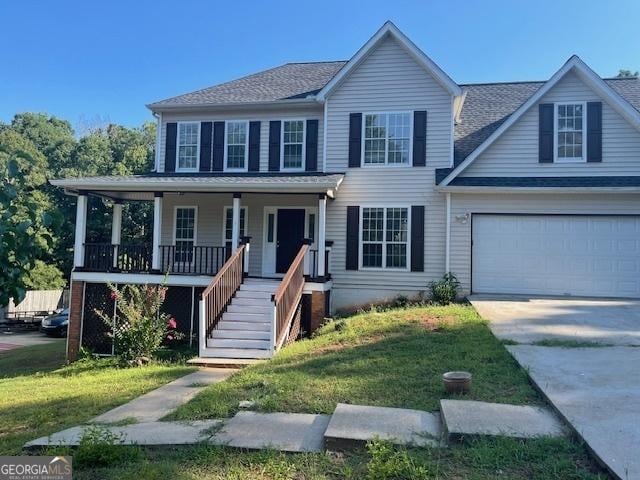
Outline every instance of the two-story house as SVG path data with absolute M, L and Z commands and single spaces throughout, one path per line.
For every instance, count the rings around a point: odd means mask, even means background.
M 51 182 L 78 198 L 68 353 L 74 359 L 80 344 L 107 355 L 113 348 L 93 308 L 115 309 L 105 284 L 160 283 L 166 275 L 169 289 L 166 308 L 177 317 L 180 328 L 199 343 L 201 358 L 267 358 L 300 330 L 313 331 L 330 312 L 387 300 L 400 294 L 413 296 L 426 292 L 428 283 L 451 271 L 461 280 L 462 292 L 640 297 L 640 81 L 636 78 L 602 79 L 574 55 L 548 81 L 458 85 L 389 21 L 349 61 L 288 64 L 223 84 L 149 104 L 159 123 L 155 173 L 137 176 L 65 179 Z M 127 246 L 120 241 L 122 202 L 154 203 L 153 244 Z M 99 196 L 113 203 L 112 241 L 107 244 L 85 244 L 88 194 Z

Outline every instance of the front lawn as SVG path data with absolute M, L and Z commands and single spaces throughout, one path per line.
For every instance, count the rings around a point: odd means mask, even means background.
M 119 368 L 110 360 L 78 362 L 70 366 L 62 367 L 64 359 L 64 341 L 50 344 L 16 349 L 0 354 L 0 384 L 0 455 L 16 455 L 27 441 L 85 422 L 95 416 L 189 372 L 194 369 L 181 365 L 156 365 L 140 368 Z
M 230 416 L 236 412 L 239 400 L 255 400 L 258 410 L 332 414 L 337 402 L 345 403 L 438 410 L 440 398 L 444 398 L 441 375 L 450 370 L 467 370 L 473 373 L 473 389 L 469 399 L 518 404 L 539 404 L 541 399 L 528 382 L 526 373 L 520 369 L 502 345 L 491 333 L 472 307 L 464 305 L 452 305 L 445 307 L 424 307 L 378 313 L 372 312 L 360 314 L 345 320 L 329 323 L 312 339 L 298 342 L 282 351 L 271 361 L 245 369 L 225 382 L 211 386 L 171 415 L 175 419 L 195 419 Z
M 440 375 L 447 370 L 464 369 L 474 373 L 473 393 L 466 398 L 522 404 L 542 404 L 542 399 L 530 385 L 525 375 L 471 307 L 460 305 L 445 307 L 428 307 L 361 314 L 326 325 L 313 339 L 302 341 L 282 350 L 274 360 L 246 368 L 220 384 L 212 385 L 169 417 L 176 419 L 198 419 L 233 415 L 240 400 L 254 399 L 260 411 L 332 412 L 337 402 L 392 406 L 436 410 L 443 395 Z M 526 441 L 493 437 L 440 449 L 408 449 L 379 444 L 347 453 L 287 454 L 273 451 L 245 452 L 222 447 L 200 445 L 168 448 L 100 447 L 100 459 L 109 458 L 109 449 L 129 449 L 126 455 L 113 455 L 109 465 L 97 467 L 86 452 L 74 451 L 74 479 L 234 479 L 238 480 L 405 479 L 595 480 L 608 478 L 594 466 L 584 447 L 567 438 Z M 16 454 L 25 441 L 77 424 L 160 384 L 167 382 L 188 370 L 184 366 L 160 365 L 120 370 L 107 361 L 75 365 L 46 373 L 0 379 L 0 454 Z M 69 454 L 69 448 L 51 447 L 46 454 Z

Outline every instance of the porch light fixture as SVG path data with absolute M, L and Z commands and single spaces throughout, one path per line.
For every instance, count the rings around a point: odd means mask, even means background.
M 468 212 L 463 214 L 457 215 L 455 217 L 456 221 L 460 223 L 465 224 L 468 222 L 470 215 Z

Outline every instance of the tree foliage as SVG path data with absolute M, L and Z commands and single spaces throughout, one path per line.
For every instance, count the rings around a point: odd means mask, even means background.
M 637 71 L 633 72 L 632 70 L 626 69 L 620 69 L 617 75 L 618 78 L 632 77 L 636 77 L 640 75 L 640 72 Z
M 155 140 L 155 123 L 147 122 L 139 128 L 130 128 L 114 124 L 93 130 L 78 138 L 69 122 L 46 114 L 26 112 L 16 114 L 9 124 L 0 124 L 0 170 L 3 180 L 3 195 L 0 206 L 2 243 L 0 258 L 14 282 L 14 288 L 2 283 L 0 295 L 20 294 L 26 288 L 59 288 L 63 280 L 69 276 L 72 265 L 72 253 L 75 224 L 75 199 L 49 184 L 48 179 L 85 176 L 138 174 L 149 172 L 153 167 Z M 150 240 L 152 209 L 148 204 L 136 204 L 134 208 L 126 204 L 123 210 L 123 240 Z M 87 222 L 87 241 L 110 241 L 111 209 L 98 198 L 90 197 Z M 29 246 L 28 257 L 21 257 L 22 244 L 14 243 L 24 236 L 24 244 Z M 12 246 L 5 245 L 5 231 Z M 17 252 L 7 253 L 9 248 L 18 248 Z M 9 175 L 11 169 L 15 170 L 14 175 Z

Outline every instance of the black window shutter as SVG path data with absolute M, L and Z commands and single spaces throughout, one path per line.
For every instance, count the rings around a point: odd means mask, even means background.
M 214 122 L 213 129 L 213 171 L 223 171 L 224 167 L 223 165 L 224 159 L 224 146 L 225 126 L 225 122 L 220 121 L 218 122 Z
M 348 206 L 347 209 L 346 244 L 346 270 L 358 270 L 359 262 L 359 214 L 360 210 L 359 206 Z
M 176 154 L 177 132 L 177 123 L 167 123 L 166 126 L 165 151 L 165 157 L 164 172 L 175 172 Z
M 349 155 L 348 166 L 351 168 L 356 168 L 361 166 L 361 151 L 362 129 L 362 113 L 351 113 L 349 121 Z
M 212 152 L 212 129 L 213 125 L 212 122 L 201 122 L 200 133 L 200 157 L 199 172 L 211 172 Z
M 426 144 L 427 122 L 427 111 L 414 111 L 414 117 L 413 121 L 414 125 L 413 130 L 413 166 L 426 166 Z
M 305 170 L 313 172 L 317 171 L 318 141 L 318 122 L 317 118 L 312 120 L 307 120 L 306 125 L 306 155 L 305 153 L 306 161 Z
M 554 153 L 554 104 L 539 104 L 539 163 L 553 163 Z
M 261 122 L 257 121 L 252 121 L 249 125 L 249 140 L 248 163 L 248 171 L 259 171 L 260 167 L 259 165 L 260 143 L 260 134 Z
M 602 162 L 602 102 L 587 102 L 587 162 Z
M 281 137 L 281 121 L 270 121 L 269 128 L 269 164 L 268 162 L 269 171 L 280 171 L 280 151 L 281 147 L 280 143 Z
M 424 272 L 424 222 L 425 206 L 411 206 L 411 259 L 410 263 L 412 272 Z

